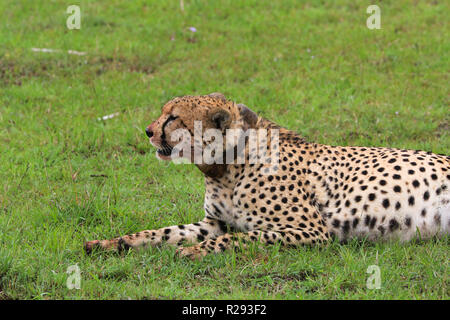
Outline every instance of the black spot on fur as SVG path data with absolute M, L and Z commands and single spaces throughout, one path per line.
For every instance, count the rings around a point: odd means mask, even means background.
M 396 219 L 391 219 L 389 223 L 389 230 L 392 232 L 398 229 L 399 228 L 399 224 Z
M 405 220 L 405 224 L 409 229 L 411 226 L 411 217 L 407 217 Z

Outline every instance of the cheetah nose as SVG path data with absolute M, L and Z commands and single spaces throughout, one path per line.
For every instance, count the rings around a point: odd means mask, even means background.
M 153 136 L 153 132 L 148 128 L 146 128 L 145 131 L 147 136 L 150 138 Z

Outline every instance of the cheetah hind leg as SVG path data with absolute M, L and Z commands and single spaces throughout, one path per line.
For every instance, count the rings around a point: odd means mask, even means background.
M 271 244 L 280 243 L 284 246 L 291 246 L 308 245 L 321 243 L 329 239 L 327 233 L 322 233 L 318 235 L 314 235 L 294 229 L 286 229 L 282 231 L 268 231 L 256 230 L 245 233 L 225 234 L 216 238 L 210 239 L 193 246 L 187 247 L 179 247 L 177 250 L 177 255 L 181 257 L 186 257 L 192 260 L 198 260 L 210 253 L 218 253 L 223 252 L 231 248 L 245 248 L 248 244 L 258 242 L 264 244 Z

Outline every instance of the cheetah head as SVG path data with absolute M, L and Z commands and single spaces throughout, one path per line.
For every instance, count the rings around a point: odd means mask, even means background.
M 194 137 L 201 131 L 201 137 L 209 129 L 216 129 L 222 131 L 224 144 L 227 129 L 240 129 L 244 130 L 255 126 L 258 118 L 256 114 L 245 106 L 226 99 L 224 95 L 219 93 L 214 93 L 209 95 L 199 96 L 186 96 L 176 98 L 168 102 L 163 106 L 161 115 L 146 128 L 146 134 L 150 139 L 150 143 L 157 149 L 156 152 L 157 157 L 162 160 L 172 160 L 174 148 L 179 144 L 180 136 L 180 132 L 189 135 L 188 140 L 192 151 L 188 156 L 184 155 L 182 151 L 177 154 L 181 157 L 187 158 L 190 162 L 194 163 Z M 205 173 L 212 173 L 209 171 L 218 171 L 220 166 L 203 164 L 195 164 Z M 205 142 L 201 140 L 202 147 L 205 147 Z

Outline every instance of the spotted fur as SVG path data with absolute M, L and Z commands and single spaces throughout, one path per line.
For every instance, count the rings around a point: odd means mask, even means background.
M 321 243 L 333 237 L 344 240 L 356 237 L 377 240 L 397 239 L 408 241 L 418 236 L 424 239 L 450 233 L 450 157 L 429 152 L 388 148 L 331 146 L 308 142 L 295 132 L 282 128 L 271 122 L 258 116 L 244 105 L 238 105 L 218 93 L 206 96 L 186 96 L 172 100 L 163 107 L 161 116 L 146 129 L 152 144 L 158 148 L 158 157 L 165 160 L 171 160 L 164 150 L 172 148 L 174 144 L 167 138 L 174 129 L 185 128 L 193 135 L 193 120 L 202 120 L 203 129 L 216 128 L 224 131 L 230 128 L 279 130 L 279 150 L 272 151 L 280 160 L 276 168 L 270 168 L 271 164 L 251 164 L 246 157 L 246 164 L 202 164 L 197 166 L 205 175 L 206 192 L 204 204 L 205 218 L 197 223 L 144 231 L 109 240 L 86 242 L 85 249 L 89 252 L 95 247 L 118 250 L 159 245 L 164 242 L 180 246 L 178 254 L 196 259 L 212 252 L 219 252 L 251 242 L 259 242 L 268 244 L 279 243 L 292 246 Z M 267 174 L 268 169 L 277 169 L 272 173 Z M 184 246 L 188 242 L 194 246 Z

